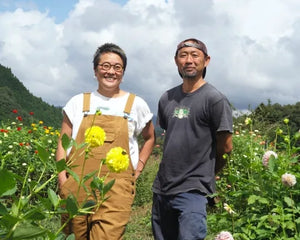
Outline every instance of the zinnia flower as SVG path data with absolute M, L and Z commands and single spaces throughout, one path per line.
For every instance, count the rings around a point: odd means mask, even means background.
M 234 210 L 226 203 L 224 203 L 224 209 L 230 214 L 234 214 L 235 212 L 236 211 L 232 211 Z
M 252 123 L 252 119 L 248 117 L 245 119 L 245 124 L 248 125 Z
M 121 172 L 127 170 L 127 169 L 129 165 L 129 158 L 127 153 L 123 148 L 119 147 L 113 147 L 115 148 L 110 149 L 106 156 L 106 162 L 105 162 L 109 170 L 113 172 Z
M 89 146 L 93 148 L 93 147 L 97 147 L 103 145 L 106 138 L 106 136 L 105 132 L 101 127 L 97 126 L 93 126 L 89 128 L 85 131 L 85 142 L 89 144 Z
M 265 152 L 264 156 L 263 154 L 262 162 L 264 166 L 268 166 L 268 163 L 271 156 L 274 156 L 276 160 L 278 157 L 278 155 L 273 151 L 268 151 L 266 152 Z
M 296 183 L 296 177 L 294 175 L 287 173 L 286 173 L 282 175 L 282 181 L 283 185 L 290 187 L 294 186 Z
M 224 231 L 220 232 L 215 238 L 215 240 L 234 240 L 234 239 L 230 232 Z

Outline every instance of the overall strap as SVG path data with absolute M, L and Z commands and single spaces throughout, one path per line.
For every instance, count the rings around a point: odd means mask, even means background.
M 127 118 L 130 114 L 131 110 L 134 100 L 134 99 L 136 95 L 131 93 L 130 94 L 127 101 L 124 111 L 124 117 Z
M 91 93 L 89 92 L 85 92 L 83 98 L 83 110 L 81 111 L 85 112 L 85 113 L 90 111 L 90 99 Z

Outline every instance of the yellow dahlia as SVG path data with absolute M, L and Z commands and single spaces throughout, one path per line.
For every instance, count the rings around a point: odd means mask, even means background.
M 105 132 L 101 127 L 97 126 L 93 126 L 89 128 L 85 131 L 85 142 L 89 144 L 89 146 L 93 148 L 93 147 L 97 147 L 103 145 L 106 138 L 106 136 Z
M 129 157 L 127 153 L 123 148 L 119 147 L 115 147 L 111 149 L 110 150 L 106 156 L 106 164 L 109 170 L 113 172 L 121 172 L 127 170 L 127 169 L 129 165 Z

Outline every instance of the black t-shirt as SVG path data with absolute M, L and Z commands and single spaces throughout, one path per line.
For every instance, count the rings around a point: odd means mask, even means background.
M 215 190 L 215 176 L 214 172 L 216 157 L 216 132 L 223 131 L 227 131 L 232 132 L 232 113 L 230 105 L 226 97 L 210 84 L 207 83 L 193 93 L 183 93 L 182 89 L 182 85 L 176 87 L 164 93 L 160 99 L 158 109 L 158 120 L 160 127 L 166 130 L 165 136 L 163 157 L 156 177 L 152 188 L 153 192 L 166 195 L 172 195 L 193 190 L 197 190 L 205 194 L 212 194 Z

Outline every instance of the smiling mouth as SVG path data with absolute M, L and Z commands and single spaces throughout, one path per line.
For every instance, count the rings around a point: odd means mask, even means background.
M 182 70 L 187 71 L 191 71 L 195 69 L 194 67 L 186 67 Z
M 115 81 L 115 78 L 113 77 L 105 77 L 105 80 L 110 82 Z

